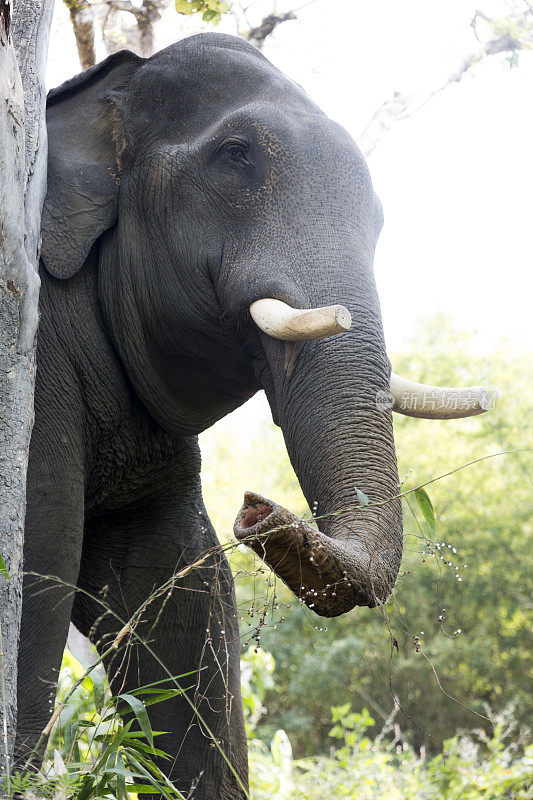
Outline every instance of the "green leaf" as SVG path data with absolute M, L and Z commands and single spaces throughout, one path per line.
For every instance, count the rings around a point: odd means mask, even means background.
M 154 747 L 152 729 L 145 706 L 138 698 L 126 693 L 119 695 L 119 697 L 129 704 L 136 717 L 140 727 L 152 748 Z
M 130 693 L 135 696 L 143 697 L 146 695 L 157 695 L 162 694 L 168 692 L 174 692 L 178 695 L 182 694 L 182 689 L 166 689 L 163 687 L 145 688 L 141 690 L 137 689 L 130 690 Z
M 436 532 L 436 515 L 431 501 L 426 491 L 422 488 L 417 488 L 414 493 L 418 504 L 421 511 L 433 534 Z
M 102 777 L 99 782 L 98 782 L 94 791 L 94 798 L 100 798 L 104 791 L 107 787 L 109 782 L 109 776 L 104 772 Z
M 107 756 L 107 754 L 116 751 L 121 745 L 124 739 L 131 735 L 129 730 L 134 720 L 129 720 L 121 730 L 113 734 L 106 733 L 101 735 L 95 735 L 93 740 L 102 742 L 105 747 L 105 751 L 102 751 L 100 757 Z
M 181 695 L 183 693 L 177 689 L 170 689 L 165 691 L 161 691 L 157 694 L 150 697 L 145 700 L 144 703 L 146 707 Z
M 95 670 L 91 675 L 95 705 L 97 710 L 101 711 L 104 705 L 105 695 L 105 686 L 104 681 L 102 676 L 99 672 Z
M 360 506 L 364 506 L 368 505 L 369 501 L 369 499 L 365 493 L 360 490 L 356 487 L 354 487 L 355 489 Z
M 90 800 L 93 793 L 95 782 L 94 778 L 90 775 L 85 777 L 82 783 L 81 789 L 77 792 L 76 800 Z
M 106 765 L 106 772 L 112 771 L 115 774 L 116 800 L 124 800 L 126 793 L 126 777 L 130 779 L 138 776 L 134 776 L 131 772 L 125 770 L 124 759 L 120 752 L 115 752 L 110 756 Z
M 135 772 L 129 769 L 124 768 L 120 766 L 116 766 L 113 760 L 115 756 L 120 756 L 120 753 L 110 755 L 104 771 L 105 774 L 103 780 L 108 781 L 110 775 L 119 775 L 130 780 L 135 778 L 144 777 L 144 775 L 138 772 Z
M 110 755 L 117 751 L 121 745 L 123 740 L 128 735 L 129 727 L 133 724 L 133 720 L 129 720 L 122 730 L 113 735 L 105 734 L 103 737 L 95 736 L 94 741 L 102 741 L 102 747 L 99 752 L 96 760 L 94 763 L 93 770 L 97 775 L 101 769 L 103 769 L 108 760 Z
M 335 706 L 331 708 L 332 714 L 332 721 L 336 722 L 343 719 L 350 711 L 351 707 L 351 703 L 349 702 L 340 706 Z
M 343 728 L 339 725 L 335 725 L 329 732 L 328 734 L 330 737 L 337 738 L 343 738 L 344 734 L 344 732 Z
M 73 762 L 79 763 L 81 760 L 78 741 L 78 735 L 79 725 L 77 721 L 69 724 L 65 727 L 62 752 L 63 759 L 67 762 L 67 766 L 71 767 Z
M 130 735 L 127 740 L 124 740 L 123 745 L 124 748 L 133 752 L 143 751 L 152 755 L 158 756 L 166 760 L 170 760 L 171 756 L 166 752 L 154 747 L 153 748 L 144 742 Z
M 172 785 L 168 778 L 158 769 L 154 763 L 150 761 L 146 761 L 138 754 L 138 761 L 129 754 L 129 760 L 132 766 L 140 772 L 143 777 L 155 786 L 159 793 L 169 800 L 173 800 L 173 798 L 180 798 L 180 800 L 185 800 L 184 795 Z M 144 767 L 142 762 L 146 763 L 146 768 Z
M 148 690 L 153 691 L 153 688 L 172 681 L 181 680 L 194 674 L 198 674 L 198 668 L 185 673 L 171 677 L 165 678 L 145 685 L 129 691 L 131 695 L 141 695 Z M 162 687 L 157 691 L 161 691 L 164 689 Z M 118 698 L 115 697 L 111 700 L 115 700 Z M 203 666 L 202 669 L 206 669 Z
M 9 574 L 4 560 L 1 554 L 0 555 L 0 573 L 2 573 L 7 580 L 10 580 Z
M 202 13 L 202 19 L 207 22 L 211 22 L 213 25 L 217 25 L 221 19 L 221 14 L 229 12 L 229 3 L 224 0 L 175 0 L 175 8 L 178 13 L 186 15 L 191 15 L 197 13 Z

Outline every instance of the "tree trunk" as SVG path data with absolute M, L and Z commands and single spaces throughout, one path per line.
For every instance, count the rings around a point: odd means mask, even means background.
M 21 609 L 22 557 L 27 459 L 33 419 L 33 397 L 35 370 L 35 338 L 38 315 L 38 252 L 40 244 L 40 215 L 46 187 L 46 141 L 44 77 L 53 0 L 18 0 L 13 14 L 10 0 L 0 0 L 0 366 L 0 552 L 7 566 L 9 581 L 0 574 L 0 596 L 2 697 L 1 708 L 3 723 L 0 751 L 0 769 L 2 777 L 6 775 L 14 741 L 16 718 L 16 663 Z
M 80 63 L 84 70 L 95 64 L 94 27 L 93 12 L 88 0 L 64 0 L 69 11 L 76 42 Z
M 104 6 L 107 10 L 102 25 L 102 34 L 106 50 L 110 54 L 126 48 L 143 57 L 149 57 L 154 54 L 155 49 L 154 34 L 154 26 L 161 17 L 161 13 L 169 4 L 170 0 L 143 0 L 141 5 L 135 4 L 128 0 L 105 0 Z

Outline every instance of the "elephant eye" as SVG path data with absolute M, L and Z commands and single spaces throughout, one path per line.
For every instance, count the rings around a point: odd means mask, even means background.
M 226 149 L 234 161 L 240 164 L 247 165 L 250 163 L 247 157 L 247 152 L 243 146 L 232 145 L 226 148 Z
M 239 166 L 250 166 L 250 148 L 247 141 L 240 139 L 232 139 L 226 141 L 221 148 L 230 162 Z

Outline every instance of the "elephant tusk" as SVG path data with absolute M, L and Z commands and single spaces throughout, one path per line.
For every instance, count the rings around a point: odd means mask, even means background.
M 459 388 L 431 386 L 415 382 L 392 373 L 390 380 L 390 394 L 379 391 L 377 399 L 378 407 L 389 408 L 396 412 L 409 416 L 428 419 L 454 419 L 472 416 L 484 413 L 493 405 L 499 393 L 495 392 L 490 393 L 485 388 L 476 386 Z M 255 323 L 265 334 L 281 340 L 290 341 L 304 341 L 329 337 L 349 330 L 351 323 L 351 315 L 347 308 L 341 305 L 326 306 L 313 309 L 295 309 L 283 302 L 272 298 L 265 298 L 253 302 L 248 309 Z
M 432 386 L 414 382 L 392 372 L 390 380 L 390 387 L 389 408 L 392 402 L 392 410 L 408 416 L 429 419 L 457 419 L 476 415 L 486 412 L 494 403 L 498 395 L 497 391 L 490 393 L 485 388 L 477 386 L 458 388 Z
M 351 323 L 351 315 L 347 308 L 341 305 L 334 305 L 310 309 L 295 309 L 283 302 L 275 299 L 265 298 L 253 302 L 250 306 L 250 313 L 255 323 L 264 333 L 275 338 L 287 341 L 304 341 L 329 337 L 349 330 Z

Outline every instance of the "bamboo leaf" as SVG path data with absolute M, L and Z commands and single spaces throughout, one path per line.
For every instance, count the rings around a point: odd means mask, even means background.
M 139 757 L 138 761 L 130 755 L 129 760 L 132 766 L 140 772 L 145 779 L 155 786 L 159 793 L 169 800 L 173 800 L 173 798 L 180 798 L 180 800 L 186 800 L 183 794 L 176 789 L 165 775 L 159 771 L 153 762 L 148 761 L 145 769 L 140 761 L 145 761 Z
M 162 758 L 166 760 L 170 760 L 171 756 L 164 751 L 157 748 L 153 748 L 139 739 L 129 738 L 122 743 L 124 748 L 133 752 L 142 751 Z
M 164 691 L 146 699 L 143 703 L 146 707 L 181 695 L 183 693 L 179 690 L 175 689 L 170 689 L 165 691 Z
M 131 779 L 138 776 L 125 769 L 123 756 L 120 752 L 116 752 L 111 754 L 106 764 L 106 772 L 112 772 L 115 776 L 115 780 L 116 800 L 124 800 L 126 793 L 126 778 Z
M 128 703 L 135 715 L 141 729 L 152 748 L 154 747 L 153 738 L 153 733 L 146 709 L 142 701 L 130 694 L 125 693 L 120 695 L 118 697 Z
M 87 775 L 83 781 L 81 789 L 78 791 L 77 795 L 76 800 L 89 800 L 93 794 L 93 790 L 95 783 L 93 776 Z
M 417 488 L 414 493 L 418 504 L 421 511 L 433 534 L 436 532 L 436 515 L 431 500 L 424 488 Z
M 367 495 L 356 487 L 354 487 L 360 506 L 364 506 L 368 505 L 369 501 L 369 499 Z
M 77 721 L 69 724 L 65 727 L 63 742 L 63 757 L 67 762 L 70 769 L 74 765 L 72 764 L 81 762 L 81 757 L 79 749 L 78 738 L 79 723 Z
M 198 669 L 195 669 L 176 676 L 164 678 L 158 681 L 153 682 L 131 690 L 129 693 L 133 695 L 141 695 L 148 690 L 152 691 L 154 687 L 157 687 L 175 680 L 182 680 L 185 678 L 198 673 Z M 117 700 L 117 697 L 113 697 L 112 700 Z M 157 691 L 163 691 L 162 687 Z M 205 666 L 200 669 L 205 669 Z
M 104 705 L 105 697 L 105 687 L 104 680 L 101 674 L 99 674 L 98 670 L 94 670 L 91 676 L 92 683 L 93 687 L 93 693 L 95 701 L 96 710 L 101 711 Z
M 138 690 L 132 690 L 130 693 L 135 696 L 154 695 L 159 695 L 168 694 L 169 697 L 173 695 L 178 696 L 182 694 L 185 690 L 175 688 L 167 689 L 162 687 L 158 688 L 148 688 L 143 690 L 142 692 Z M 149 698 L 151 699 L 145 700 L 145 703 L 154 702 L 154 698 Z

